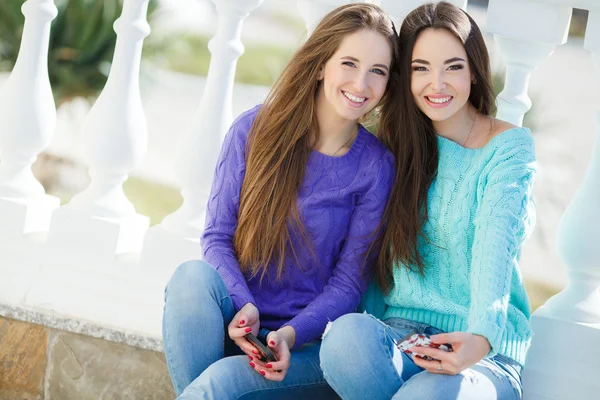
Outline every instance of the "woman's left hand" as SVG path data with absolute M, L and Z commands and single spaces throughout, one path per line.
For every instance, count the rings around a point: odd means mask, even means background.
M 287 326 L 275 331 L 270 332 L 267 337 L 267 345 L 276 357 L 277 361 L 264 363 L 259 360 L 255 359 L 250 365 L 253 369 L 265 377 L 266 379 L 274 381 L 282 381 L 284 378 L 290 366 L 291 356 L 290 350 L 294 343 L 295 339 L 295 332 L 293 328 L 289 326 Z
M 416 356 L 412 357 L 415 364 L 423 368 L 432 373 L 440 374 L 455 375 L 474 365 L 483 359 L 489 352 L 491 348 L 490 344 L 486 338 L 480 335 L 464 332 L 453 332 L 444 334 L 432 335 L 430 338 L 433 342 L 439 344 L 450 343 L 454 351 L 448 352 L 439 349 L 416 346 L 409 350 L 435 358 L 436 360 L 428 361 Z

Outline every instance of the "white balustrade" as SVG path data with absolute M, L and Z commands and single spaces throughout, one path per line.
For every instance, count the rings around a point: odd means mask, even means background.
M 51 212 L 59 206 L 59 200 L 52 196 L 46 195 L 43 188 L 33 175 L 31 167 L 39 152 L 48 146 L 54 133 L 56 118 L 56 111 L 48 74 L 48 51 L 51 23 L 58 13 L 53 0 L 27 0 L 22 7 L 25 21 L 20 50 L 14 69 L 0 91 L 0 237 L 9 238 L 17 238 L 30 233 L 48 231 Z
M 250 12 L 261 5 L 264 0 L 213 0 L 219 17 L 216 35 L 210 41 L 208 46 L 211 53 L 211 59 L 205 88 L 198 108 L 185 130 L 175 164 L 182 188 L 183 204 L 179 209 L 164 219 L 161 224 L 149 230 L 145 238 L 141 261 L 143 267 L 152 269 L 156 267 L 169 271 L 185 260 L 201 258 L 199 242 L 204 226 L 206 207 L 216 164 L 224 136 L 233 121 L 232 112 L 232 95 L 237 61 L 244 51 L 244 47 L 240 39 L 243 22 Z
M 71 253 L 80 253 L 88 258 L 92 256 L 98 260 L 110 262 L 119 254 L 140 252 L 144 235 L 149 225 L 148 217 L 137 214 L 134 207 L 124 194 L 122 186 L 129 173 L 141 160 L 146 151 L 147 143 L 147 129 L 139 89 L 139 73 L 143 40 L 151 31 L 146 19 L 148 0 L 124 0 L 121 15 L 114 25 L 117 38 L 113 61 L 106 85 L 84 121 L 82 129 L 85 156 L 89 164 L 91 183 L 87 189 L 77 195 L 65 206 L 55 211 L 53 215 L 48 239 L 50 247 L 63 249 Z
M 597 398 L 600 388 L 598 363 L 590 344 L 600 342 L 600 249 L 597 244 L 597 235 L 600 218 L 598 207 L 600 203 L 600 113 L 598 119 L 599 132 L 587 175 L 582 185 L 564 214 L 559 227 L 557 243 L 559 253 L 567 268 L 569 279 L 567 287 L 537 310 L 532 317 L 533 341 L 523 371 L 524 398 L 529 400 L 544 399 L 586 399 Z M 527 91 L 530 75 L 541 62 L 552 54 L 555 46 L 565 42 L 571 14 L 571 7 L 585 4 L 596 8 L 590 12 L 586 36 L 585 47 L 592 51 L 598 71 L 600 72 L 600 4 L 591 2 L 559 0 L 537 1 L 525 0 L 491 0 L 488 10 L 488 29 L 495 34 L 495 39 L 507 66 L 506 84 L 498 103 L 498 117 L 520 125 L 524 114 L 532 106 Z M 564 347 L 556 343 L 568 343 Z
M 559 254 L 568 269 L 569 283 L 563 291 L 549 300 L 540 311 L 539 315 L 550 316 L 564 320 L 581 323 L 600 324 L 600 248 L 598 244 L 598 227 L 600 227 L 600 212 L 598 208 L 600 204 L 600 110 L 597 116 L 598 129 L 595 145 L 587 174 L 580 188 L 562 217 L 558 232 L 557 245 Z M 585 47 L 590 50 L 597 70 L 600 77 L 600 11 L 590 13 L 586 38 Z
M 559 6 L 531 0 L 491 0 L 488 8 L 487 27 L 488 31 L 494 34 L 495 41 L 506 64 L 506 76 L 504 89 L 499 95 L 497 100 L 498 112 L 497 117 L 517 125 L 522 124 L 524 114 L 531 108 L 531 101 L 527 94 L 529 81 L 532 71 L 553 53 L 555 47 L 566 42 L 571 14 L 571 6 Z
M 589 167 L 584 181 L 565 212 L 560 222 L 557 240 L 558 252 L 566 266 L 569 279 L 566 289 L 550 299 L 533 314 L 532 323 L 536 335 L 528 355 L 524 378 L 526 399 L 574 398 L 578 399 L 597 398 L 600 392 L 599 367 L 596 354 L 590 348 L 590 343 L 600 343 L 600 248 L 598 244 L 598 228 L 600 224 L 600 213 L 598 209 L 600 202 L 600 110 L 597 115 L 597 129 L 595 143 Z M 600 76 L 600 6 L 596 2 L 595 9 L 590 10 L 586 32 L 584 47 L 591 51 L 597 72 Z M 561 342 L 570 344 L 566 346 L 554 346 Z M 600 88 L 589 88 L 597 92 Z M 547 350 L 552 345 L 552 351 Z

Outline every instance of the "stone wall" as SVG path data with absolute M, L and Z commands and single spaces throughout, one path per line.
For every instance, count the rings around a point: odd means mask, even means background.
M 83 335 L 58 330 L 35 324 L 0 317 L 0 400 L 91 400 L 146 399 L 151 400 L 174 399 L 175 397 L 163 353 L 146 350 Z

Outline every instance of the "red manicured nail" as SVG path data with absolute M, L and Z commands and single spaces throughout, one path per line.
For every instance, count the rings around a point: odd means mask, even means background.
M 273 345 L 274 347 L 275 343 L 274 341 L 270 341 L 269 343 L 272 347 Z
M 260 372 L 264 377 L 266 374 L 267 373 L 263 370 L 261 370 Z
M 240 320 L 239 323 L 239 325 L 241 325 L 245 324 L 245 320 Z
M 252 331 L 252 328 L 248 327 L 245 329 L 246 334 L 247 333 L 248 333 Z
M 255 363 L 251 362 L 248 364 L 253 368 L 255 368 Z
M 267 368 L 272 368 L 272 364 L 269 363 L 267 364 L 266 365 Z
M 251 351 L 255 354 L 259 354 L 257 350 L 253 350 Z
M 249 355 L 248 356 L 250 360 L 253 360 L 253 357 Z

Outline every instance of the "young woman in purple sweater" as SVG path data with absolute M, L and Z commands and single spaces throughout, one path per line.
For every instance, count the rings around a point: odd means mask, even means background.
M 382 10 L 371 4 L 351 4 L 339 8 L 326 15 L 303 46 L 297 51 L 263 104 L 243 113 L 233 124 L 225 139 L 217 166 L 207 209 L 206 227 L 201 241 L 205 261 L 191 261 L 180 265 L 167 286 L 163 324 L 163 337 L 167 363 L 179 399 L 322 398 L 336 397 L 323 378 L 319 363 L 320 338 L 328 322 L 356 309 L 373 273 L 372 262 L 376 256 L 382 218 L 395 173 L 394 157 L 378 139 L 358 123 L 377 106 L 388 107 L 391 92 L 395 90 L 397 76 L 392 76 L 397 37 L 392 23 Z M 243 337 L 250 332 L 266 343 L 278 361 L 262 363 L 257 357 L 257 349 Z

